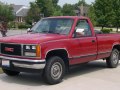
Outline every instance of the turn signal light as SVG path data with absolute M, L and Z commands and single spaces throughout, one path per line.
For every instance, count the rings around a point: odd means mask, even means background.
M 37 45 L 36 48 L 36 57 L 40 57 L 41 55 L 41 49 L 40 45 Z

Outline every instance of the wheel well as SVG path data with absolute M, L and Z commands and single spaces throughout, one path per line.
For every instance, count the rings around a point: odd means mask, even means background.
M 69 63 L 68 54 L 66 50 L 62 49 L 57 49 L 59 50 L 53 50 L 47 53 L 46 58 L 47 61 L 50 57 L 54 56 L 58 56 L 62 58 L 64 62 L 67 69 L 69 68 Z
M 120 51 L 120 45 L 116 45 L 112 48 L 114 49 L 114 48 Z

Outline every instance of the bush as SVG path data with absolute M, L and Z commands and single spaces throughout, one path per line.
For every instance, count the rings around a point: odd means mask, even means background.
M 3 72 L 1 68 L 0 69 L 0 74 L 4 73 Z
M 8 27 L 9 29 L 14 28 L 16 27 L 16 23 L 12 21 L 8 23 Z
M 113 31 L 112 29 L 102 29 L 101 31 L 104 33 L 109 33 Z
M 18 25 L 18 28 L 21 29 L 26 29 L 31 28 L 31 25 L 25 24 L 22 24 Z

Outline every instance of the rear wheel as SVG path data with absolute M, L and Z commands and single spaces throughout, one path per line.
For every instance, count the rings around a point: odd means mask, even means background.
M 46 65 L 44 72 L 44 78 L 47 83 L 52 85 L 55 84 L 60 83 L 62 80 L 64 76 L 65 72 L 65 65 L 63 59 L 57 56 L 52 56 L 54 57 L 49 58 Z
M 20 72 L 14 71 L 9 70 L 5 69 L 2 68 L 3 72 L 9 76 L 15 76 L 19 75 Z
M 117 49 L 113 49 L 112 53 L 111 53 L 110 57 L 107 58 L 106 61 L 108 67 L 111 68 L 116 68 L 118 66 L 119 60 L 119 51 Z

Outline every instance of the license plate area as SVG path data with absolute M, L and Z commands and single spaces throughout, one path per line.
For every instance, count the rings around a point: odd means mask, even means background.
M 10 65 L 10 61 L 8 60 L 4 60 L 3 58 L 2 62 L 2 66 L 9 67 Z

